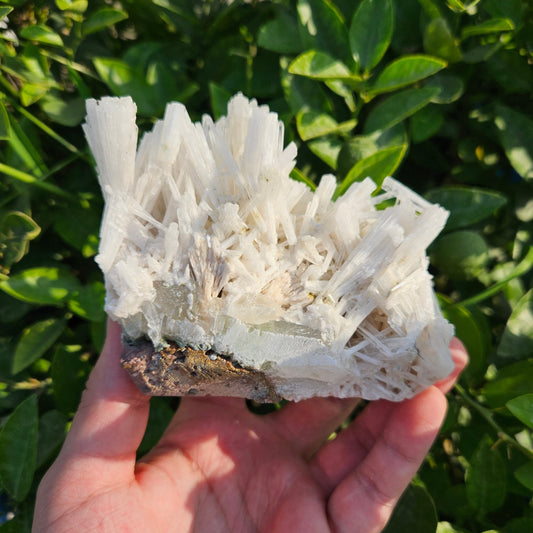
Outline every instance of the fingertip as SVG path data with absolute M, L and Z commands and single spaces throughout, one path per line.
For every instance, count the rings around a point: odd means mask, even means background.
M 469 359 L 468 354 L 466 348 L 460 339 L 456 337 L 453 337 L 450 342 L 449 348 L 453 361 L 454 361 L 456 370 L 460 373 L 464 369 L 468 363 Z

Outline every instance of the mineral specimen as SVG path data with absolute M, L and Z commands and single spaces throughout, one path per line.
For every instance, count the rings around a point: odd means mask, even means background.
M 137 146 L 136 107 L 130 97 L 88 100 L 85 133 L 94 156 L 105 202 L 98 262 L 106 278 L 106 312 L 122 325 L 126 347 L 122 362 L 142 389 L 152 394 L 205 394 L 247 396 L 266 402 L 279 397 L 296 400 L 317 396 L 406 399 L 448 374 L 454 367 L 447 347 L 454 330 L 438 310 L 425 250 L 446 223 L 447 211 L 430 203 L 390 177 L 384 181 L 380 195 L 370 177 L 351 186 L 344 195 L 334 201 L 336 178 L 325 174 L 315 190 L 288 177 L 295 163 L 296 149 L 293 143 L 283 148 L 283 125 L 268 108 L 237 94 L 229 103 L 227 116 L 215 121 L 205 115 L 200 123 L 192 123 L 183 104 L 169 103 L 164 116 Z

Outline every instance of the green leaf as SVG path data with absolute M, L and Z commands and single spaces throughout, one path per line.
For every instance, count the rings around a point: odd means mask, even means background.
M 411 484 L 402 495 L 394 509 L 391 517 L 385 528 L 383 529 L 383 533 L 404 533 L 408 532 L 425 533 L 435 533 L 438 520 L 435 505 L 428 491 L 423 486 Z
M 441 104 L 446 104 L 451 103 L 459 99 L 462 95 L 464 91 L 464 84 L 461 78 L 457 76 L 445 73 L 438 73 L 425 82 L 424 87 L 437 87 L 441 90 L 432 99 L 432 103 Z
M 48 116 L 53 121 L 61 125 L 69 127 L 77 126 L 81 123 L 85 116 L 85 104 L 84 99 L 80 97 L 74 98 L 67 98 L 48 92 L 39 101 L 41 108 Z
M 319 80 L 340 79 L 348 79 L 352 77 L 351 73 L 343 63 L 335 59 L 326 53 L 315 50 L 309 50 L 298 56 L 289 66 L 289 73 L 299 75 Z
M 8 114 L 4 102 L 0 100 L 0 140 L 8 140 L 11 135 L 11 127 Z
M 392 0 L 363 0 L 359 5 L 353 16 L 349 30 L 349 39 L 351 51 L 355 62 L 364 70 L 369 71 L 377 65 L 384 55 L 390 43 L 392 36 L 394 24 L 394 19 L 393 4 Z
M 75 210 L 71 204 L 62 209 L 56 210 L 55 217 L 54 229 L 63 240 L 71 246 L 82 252 L 84 257 L 90 257 L 95 254 L 98 242 L 98 235 L 101 217 L 101 212 L 99 206 L 92 204 L 82 204 L 75 207 Z M 81 218 L 85 222 L 82 224 L 77 223 Z
M 0 7 L 0 20 L 1 20 L 13 11 L 13 7 L 9 6 L 2 6 L 4 7 Z
M 472 310 L 460 305 L 451 306 L 452 301 L 443 296 L 438 296 L 441 303 L 443 316 L 455 326 L 455 335 L 462 341 L 466 348 L 469 356 L 469 363 L 465 373 L 466 378 L 477 380 L 482 378 L 486 370 L 486 365 L 487 353 L 490 346 L 490 330 L 477 320 Z
M 464 39 L 473 36 L 514 30 L 515 26 L 511 19 L 505 18 L 496 18 L 487 20 L 474 25 L 467 26 L 462 29 L 461 36 Z
M 462 54 L 450 29 L 446 19 L 440 17 L 431 20 L 426 29 L 424 35 L 424 48 L 427 53 L 434 56 L 440 57 L 450 62 L 456 62 L 461 60 Z
M 312 48 L 321 50 L 349 65 L 352 60 L 349 46 L 348 33 L 344 21 L 343 16 L 334 4 L 328 0 L 298 0 L 297 7 L 301 30 L 301 35 L 303 42 L 305 48 Z
M 174 410 L 170 407 L 166 398 L 151 397 L 150 404 L 149 418 L 143 439 L 137 451 L 139 457 L 149 452 L 159 441 L 164 432 L 168 426 L 174 414 Z
M 517 397 L 507 402 L 506 406 L 512 413 L 515 416 L 526 425 L 533 430 L 533 394 L 526 394 Z
M 406 152 L 406 147 L 402 146 L 396 146 L 381 150 L 357 162 L 350 171 L 346 177 L 338 187 L 335 195 L 335 199 L 345 193 L 354 182 L 359 182 L 368 177 L 372 178 L 378 188 L 386 177 L 392 175 L 401 162 Z
M 63 11 L 67 10 L 78 13 L 84 13 L 88 6 L 88 0 L 56 0 L 56 4 L 59 9 Z
M 340 179 L 344 178 L 357 162 L 368 157 L 385 148 L 401 147 L 406 151 L 408 147 L 408 139 L 404 124 L 399 124 L 385 131 L 379 131 L 366 135 L 358 135 L 350 139 L 344 143 L 338 156 L 337 167 L 337 175 Z
M 71 345 L 73 346 L 62 346 L 57 349 L 52 361 L 51 372 L 53 393 L 58 409 L 66 415 L 70 415 L 77 410 L 91 367 L 89 363 L 82 356 L 83 352 L 80 346 Z
M 364 126 L 365 133 L 381 130 L 386 130 L 401 122 L 421 109 L 430 102 L 435 95 L 439 92 L 439 88 L 422 88 L 418 89 L 408 89 L 387 97 L 376 105 L 371 111 L 368 116 Z
M 7 280 L 0 282 L 0 289 L 15 298 L 32 303 L 56 305 L 61 305 L 73 291 L 78 290 L 80 285 L 78 280 L 68 272 L 54 267 L 38 267 L 25 270 L 10 277 Z
M 65 437 L 67 426 L 67 419 L 62 413 L 56 410 L 49 410 L 40 417 L 39 424 L 39 433 L 37 455 L 37 467 L 42 466 L 59 447 L 62 443 Z
M 373 96 L 383 93 L 392 91 L 426 78 L 438 72 L 446 67 L 447 63 L 442 59 L 430 56 L 420 55 L 411 55 L 399 58 L 387 65 L 378 77 L 376 81 L 372 84 L 367 92 L 369 96 Z
M 430 202 L 439 204 L 446 209 L 450 211 L 450 216 L 447 222 L 446 229 L 453 230 L 471 225 L 487 218 L 495 213 L 507 203 L 507 198 L 502 194 L 496 191 L 472 187 L 442 187 L 442 188 L 430 190 L 425 196 Z
M 95 68 L 105 84 L 110 88 L 114 95 L 119 96 L 131 96 L 136 103 L 138 108 L 139 114 L 146 116 L 152 116 L 156 114 L 162 102 L 154 101 L 153 92 L 147 82 L 142 72 L 137 69 L 132 67 L 121 60 L 112 58 L 95 58 L 93 61 Z
M 497 351 L 498 355 L 509 360 L 513 360 L 525 358 L 533 356 L 533 288 L 521 298 L 509 317 Z
M 302 41 L 299 33 L 297 21 L 288 13 L 280 11 L 275 19 L 268 22 L 259 29 L 258 36 L 258 45 L 268 50 L 282 54 L 296 54 L 302 51 L 303 47 Z
M 323 137 L 319 139 L 313 140 L 307 143 L 307 147 L 317 156 L 329 166 L 333 169 L 336 169 L 338 155 L 344 142 L 337 137 L 329 136 L 327 137 Z
M 492 511 L 500 507 L 503 503 L 506 497 L 507 479 L 506 465 L 497 448 L 493 448 L 487 440 L 483 439 L 478 446 L 474 453 L 466 472 L 465 481 L 467 497 L 473 507 L 482 514 Z
M 78 315 L 85 319 L 93 321 L 102 321 L 105 317 L 104 309 L 105 297 L 105 288 L 102 282 L 97 281 L 78 290 L 72 295 L 68 302 L 69 309 Z
M 39 24 L 27 26 L 20 31 L 20 35 L 26 39 L 53 46 L 63 47 L 64 45 L 62 38 L 48 26 Z
M 438 133 L 444 121 L 444 116 L 437 106 L 433 105 L 427 105 L 412 116 L 410 122 L 411 136 L 413 143 L 420 143 L 432 137 Z
M 216 120 L 222 116 L 226 115 L 227 111 L 227 105 L 231 97 L 231 93 L 225 89 L 223 87 L 212 82 L 209 82 L 209 90 L 213 115 Z
M 3 487 L 15 501 L 22 501 L 28 493 L 32 484 L 36 463 L 38 431 L 38 420 L 37 395 L 31 395 L 15 409 L 4 424 L 0 433 L 0 480 Z
M 128 14 L 122 10 L 110 8 L 103 8 L 90 15 L 84 22 L 82 28 L 85 35 L 97 32 L 124 20 L 128 18 Z
M 520 395 L 533 393 L 533 359 L 518 362 L 499 369 L 496 378 L 485 385 L 481 392 L 485 396 L 487 404 L 492 408 L 496 408 L 503 407 L 509 401 Z
M 297 114 L 296 123 L 299 135 L 303 140 L 307 140 L 321 136 L 328 135 L 335 133 L 344 133 L 352 130 L 358 121 L 352 120 L 339 124 L 329 114 L 310 110 L 311 111 L 303 111 Z
M 526 114 L 500 104 L 496 106 L 496 113 L 495 122 L 499 132 L 499 139 L 512 166 L 524 179 L 529 180 L 533 179 L 533 122 Z
M 529 462 L 516 469 L 514 473 L 515 476 L 518 481 L 530 490 L 533 490 L 533 461 L 529 461 Z
M 521 24 L 523 17 L 524 5 L 522 0 L 483 0 L 483 9 L 487 11 L 492 18 L 506 18 L 511 19 L 516 27 Z
M 301 171 L 299 169 L 295 168 L 290 172 L 290 177 L 295 180 L 304 183 L 313 191 L 316 189 L 316 184 L 307 176 Z
M 12 365 L 12 374 L 16 374 L 31 364 L 42 356 L 56 341 L 65 329 L 66 324 L 65 320 L 61 319 L 50 318 L 35 323 L 23 329 L 22 334 L 17 344 L 13 358 Z
M 40 232 L 40 228 L 37 224 L 31 217 L 24 213 L 19 211 L 11 211 L 4 216 L 0 223 L 0 259 L 1 263 L 5 269 L 10 268 L 15 263 L 21 260 L 23 256 L 27 253 L 29 246 L 29 241 L 37 237 Z

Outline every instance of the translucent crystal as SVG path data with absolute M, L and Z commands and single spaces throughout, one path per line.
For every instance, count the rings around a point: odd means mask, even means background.
M 382 194 L 372 195 L 377 187 L 370 178 L 352 185 L 345 194 L 333 202 L 336 183 L 334 175 L 323 176 L 315 192 L 289 176 L 295 162 L 296 145 L 283 146 L 283 125 L 268 108 L 237 94 L 229 103 L 227 116 L 215 122 L 205 115 L 200 123 L 192 123 L 183 104 L 168 104 L 164 118 L 143 136 L 137 150 L 136 106 L 130 97 L 89 100 L 84 130 L 94 155 L 106 204 L 101 229 L 101 243 L 97 261 L 105 276 L 107 292 L 106 309 L 131 340 L 148 336 L 156 348 L 171 340 L 184 345 L 214 350 L 244 367 L 265 371 L 283 397 L 294 400 L 317 396 L 329 396 L 403 400 L 450 373 L 453 366 L 447 345 L 454 331 L 438 310 L 425 250 L 445 224 L 448 213 L 438 205 L 432 205 L 390 177 L 383 182 Z

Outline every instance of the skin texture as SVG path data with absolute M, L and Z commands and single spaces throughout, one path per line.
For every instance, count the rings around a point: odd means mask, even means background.
M 450 389 L 467 362 L 466 350 L 456 338 L 450 346 L 456 367 L 451 376 L 410 400 L 399 403 L 373 401 L 332 441 L 327 438 L 347 418 L 358 400 L 313 399 L 287 405 L 273 414 L 262 416 L 251 414 L 243 400 L 226 398 L 184 398 L 161 440 L 145 457 L 136 461 L 136 451 L 142 439 L 148 418 L 149 398 L 140 393 L 120 366 L 120 327 L 109 321 L 107 339 L 102 353 L 90 377 L 79 408 L 60 454 L 43 479 L 38 490 L 33 529 L 35 533 L 90 532 L 229 532 L 307 533 L 330 532 L 371 533 L 381 531 L 403 491 L 415 474 L 436 436 L 446 412 L 445 392 Z

